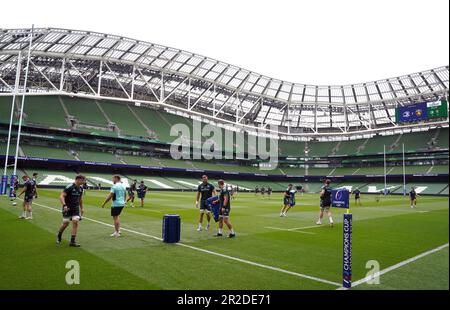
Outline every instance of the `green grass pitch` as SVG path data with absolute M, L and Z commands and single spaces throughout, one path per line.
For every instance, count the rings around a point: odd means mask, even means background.
M 58 196 L 60 191 L 39 189 L 39 198 L 34 202 L 34 219 L 30 221 L 19 220 L 21 200 L 14 207 L 6 197 L 0 197 L 0 272 L 2 279 L 0 289 L 237 289 L 311 289 L 332 290 L 338 288 L 342 278 L 342 218 L 344 210 L 333 210 L 335 225 L 332 229 L 325 217 L 323 226 L 315 227 L 318 213 L 318 194 L 298 195 L 297 206 L 290 211 L 287 218 L 279 218 L 282 194 L 275 192 L 270 200 L 248 193 L 240 193 L 232 203 L 231 218 L 238 237 L 231 239 L 214 237 L 216 225 L 210 231 L 196 232 L 198 212 L 194 205 L 195 193 L 153 192 L 148 194 L 145 208 L 125 208 L 122 214 L 123 237 L 110 238 L 112 220 L 108 209 L 98 208 L 108 192 L 91 190 L 84 196 L 85 219 L 81 222 L 78 237 L 81 248 L 68 248 L 69 230 L 65 232 L 63 245 L 59 246 L 55 243 L 56 234 L 61 218 Z M 418 209 L 410 209 L 407 197 L 398 196 L 384 197 L 377 203 L 374 196 L 362 195 L 363 206 L 352 207 L 353 219 L 353 281 L 363 278 L 367 275 L 366 263 L 370 260 L 378 261 L 382 270 L 448 243 L 449 237 L 449 220 L 448 197 L 419 197 Z M 381 275 L 379 285 L 361 284 L 353 289 L 448 289 L 449 259 L 448 246 L 440 250 Z M 176 213 L 182 217 L 182 245 L 166 244 L 160 242 L 162 218 L 165 213 Z M 65 281 L 67 260 L 77 260 L 80 264 L 81 284 L 69 286 Z

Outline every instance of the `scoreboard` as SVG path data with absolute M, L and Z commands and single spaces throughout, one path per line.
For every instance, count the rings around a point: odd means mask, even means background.
M 446 100 L 440 100 L 442 101 L 432 102 L 428 102 L 427 105 L 427 110 L 428 118 L 432 119 L 433 118 L 447 118 L 448 116 L 448 104 Z
M 396 123 L 403 123 L 423 121 L 431 119 L 440 118 L 448 118 L 448 104 L 446 100 L 441 100 L 434 102 L 428 102 L 418 103 L 411 105 L 396 108 L 395 112 L 396 118 Z

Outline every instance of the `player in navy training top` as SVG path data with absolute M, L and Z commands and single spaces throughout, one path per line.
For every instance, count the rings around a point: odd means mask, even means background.
M 226 186 L 225 185 L 224 180 L 220 180 L 219 179 L 218 184 L 220 190 L 219 201 L 220 205 L 219 220 L 219 227 L 218 234 L 217 232 L 216 236 L 221 237 L 222 235 L 223 224 L 225 223 L 229 229 L 229 233 L 228 237 L 231 238 L 235 237 L 235 233 L 232 225 L 229 219 L 231 209 L 230 194 Z
M 289 184 L 288 187 L 284 193 L 283 200 L 283 206 L 280 213 L 280 217 L 284 217 L 288 216 L 286 214 L 290 208 L 294 206 L 295 204 L 295 194 L 296 190 L 293 186 L 293 184 Z
M 209 230 L 210 226 L 211 215 L 210 214 L 211 210 L 207 203 L 207 199 L 215 195 L 216 194 L 214 186 L 208 182 L 208 176 L 203 174 L 202 179 L 202 183 L 198 186 L 197 190 L 196 199 L 196 208 L 199 208 L 200 212 L 197 231 L 202 231 L 202 227 L 203 217 L 206 212 L 207 222 L 206 230 Z
M 361 193 L 359 189 L 358 188 L 354 190 L 353 193 L 355 201 L 355 205 L 361 205 L 360 195 Z
M 62 208 L 63 221 L 59 229 L 57 237 L 57 244 L 61 244 L 62 238 L 63 233 L 72 221 L 72 226 L 70 244 L 68 244 L 72 247 L 81 247 L 76 241 L 76 237 L 79 223 L 84 213 L 83 202 L 83 191 L 84 193 L 83 185 L 85 181 L 85 177 L 81 175 L 77 175 L 73 183 L 67 186 L 60 195 L 60 201 Z
M 147 186 L 144 183 L 144 181 L 141 181 L 139 186 L 137 188 L 137 195 L 141 202 L 141 208 L 145 207 L 144 206 L 144 202 L 146 194 L 149 190 Z
M 333 220 L 331 214 L 331 191 L 332 189 L 330 185 L 332 180 L 326 179 L 324 185 L 321 190 L 320 195 L 320 212 L 318 221 L 316 223 L 317 225 L 321 225 L 324 212 L 326 212 L 329 219 L 329 223 L 332 228 L 333 226 Z
M 19 194 L 18 197 L 19 197 L 23 194 L 24 194 L 23 209 L 22 215 L 18 218 L 22 219 L 26 219 L 28 220 L 32 219 L 32 207 L 31 207 L 36 191 L 36 181 L 33 181 L 35 180 L 29 178 L 29 176 L 25 175 L 21 178 L 24 182 L 24 186 L 22 190 Z
M 416 206 L 417 201 L 417 197 L 419 196 L 416 191 L 414 187 L 412 187 L 410 193 L 409 191 L 410 201 L 410 206 L 411 208 L 415 208 Z
M 133 182 L 128 189 L 128 198 L 126 202 L 130 201 L 131 199 L 131 207 L 134 208 L 134 205 L 135 193 L 137 190 L 137 180 L 134 180 Z

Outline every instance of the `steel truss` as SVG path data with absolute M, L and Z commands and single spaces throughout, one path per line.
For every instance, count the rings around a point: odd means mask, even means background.
M 279 126 L 275 133 L 285 137 L 328 136 L 348 136 L 356 134 L 368 134 L 389 130 L 409 130 L 413 127 L 448 125 L 448 119 L 425 124 L 402 126 L 395 124 L 395 107 L 416 102 L 433 101 L 449 97 L 449 66 L 441 67 L 422 72 L 371 82 L 337 86 L 322 86 L 292 83 L 271 78 L 209 58 L 172 48 L 122 37 L 92 32 L 47 28 L 35 29 L 31 53 L 27 89 L 19 88 L 19 94 L 25 92 L 29 95 L 65 95 L 139 103 L 206 119 L 220 123 L 253 130 L 257 127 L 269 128 L 269 124 Z M 26 68 L 26 55 L 31 29 L 0 29 L 0 95 L 9 96 L 13 95 L 17 68 L 24 72 Z M 20 72 L 20 85 L 24 85 L 24 73 Z

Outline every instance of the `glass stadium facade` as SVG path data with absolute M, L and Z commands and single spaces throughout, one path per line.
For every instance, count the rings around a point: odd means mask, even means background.
M 449 67 L 445 66 L 425 71 L 377 81 L 347 85 L 311 85 L 284 81 L 269 77 L 210 58 L 173 48 L 118 36 L 92 32 L 49 28 L 33 29 L 0 29 L 0 96 L 11 96 L 15 91 L 16 81 L 19 86 L 18 93 L 26 92 L 30 95 L 68 95 L 82 98 L 103 99 L 137 103 L 142 106 L 151 106 L 181 115 L 199 118 L 250 131 L 256 127 L 279 126 L 275 134 L 288 139 L 305 139 L 313 137 L 342 137 L 368 135 L 383 131 L 407 132 L 415 128 L 429 129 L 448 126 L 448 119 L 437 119 L 411 124 L 396 124 L 395 109 L 400 106 L 421 102 L 436 101 L 449 98 Z M 30 36 L 33 33 L 27 90 L 23 90 Z

